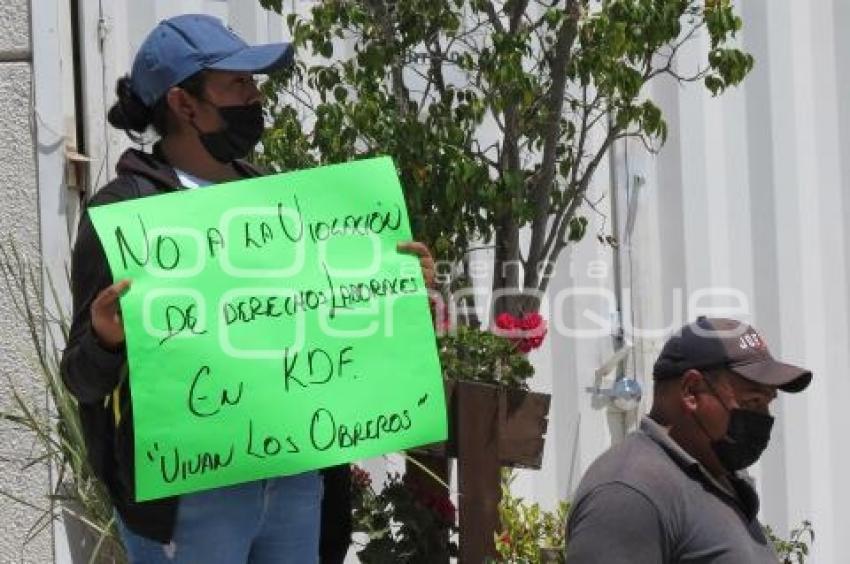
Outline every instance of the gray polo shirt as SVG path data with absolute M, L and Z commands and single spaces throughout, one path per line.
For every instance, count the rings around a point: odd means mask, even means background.
M 603 564 L 705 563 L 720 564 L 775 564 L 779 561 L 757 518 L 759 503 L 755 490 L 743 475 L 732 477 L 735 493 L 727 490 L 698 462 L 670 438 L 666 430 L 649 418 L 643 417 L 639 430 L 605 453 L 592 464 L 579 485 L 568 520 L 567 563 L 572 564 L 598 563 Z

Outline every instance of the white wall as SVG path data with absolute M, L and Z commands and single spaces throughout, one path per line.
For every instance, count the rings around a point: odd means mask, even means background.
M 32 61 L 29 4 L 26 0 L 5 0 L 0 6 L 0 164 L 0 189 L 4 198 L 0 210 L 0 230 L 4 247 L 12 240 L 27 259 L 38 265 L 40 249 L 39 203 L 36 180 L 36 150 L 35 115 L 32 111 L 33 66 Z M 35 353 L 28 334 L 22 328 L 13 300 L 4 289 L 0 294 L 0 411 L 14 410 L 13 391 L 41 406 L 45 405 L 43 388 L 33 376 L 36 368 Z M 30 434 L 15 430 L 7 421 L 0 425 L 0 489 L 34 506 L 47 507 L 48 467 L 44 464 L 37 464 L 22 473 L 22 467 L 40 453 Z M 37 526 L 41 513 L 0 494 L 0 561 L 45 562 L 52 554 L 50 528 L 27 544 L 29 530 Z
M 844 193 L 850 185 L 846 157 L 848 148 L 846 103 L 850 78 L 846 65 L 847 41 L 841 37 L 850 22 L 850 10 L 846 2 L 771 0 L 748 0 L 740 4 L 745 27 L 741 42 L 756 57 L 756 67 L 741 90 L 714 100 L 696 89 L 662 85 L 657 92 L 669 102 L 671 131 L 676 133 L 666 149 L 682 156 L 675 162 L 665 161 L 666 155 L 648 164 L 648 173 L 669 180 L 649 188 L 654 200 L 647 206 L 658 208 L 658 233 L 637 250 L 638 260 L 660 261 L 665 272 L 670 268 L 666 260 L 670 255 L 685 263 L 683 283 L 689 291 L 702 286 L 727 286 L 739 289 L 749 298 L 752 322 L 763 331 L 776 356 L 811 367 L 816 377 L 803 396 L 781 395 L 776 409 L 779 420 L 773 443 L 756 473 L 760 477 L 764 520 L 783 531 L 810 518 L 818 535 L 813 562 L 843 562 L 839 536 L 850 522 L 841 514 L 850 502 L 850 489 L 843 478 L 850 463 L 840 419 L 850 387 L 847 379 L 850 307 L 847 282 L 850 241 L 846 227 L 850 206 Z M 642 309 L 652 310 L 652 299 L 671 290 L 667 282 L 648 294 Z M 681 227 L 670 229 L 664 219 L 678 210 L 682 217 Z M 667 242 L 666 254 L 657 254 L 661 241 Z M 670 210 L 668 198 L 683 203 Z
M 806 518 L 812 521 L 817 536 L 811 561 L 830 564 L 847 561 L 840 538 L 848 526 L 850 451 L 842 417 L 850 391 L 847 373 L 850 344 L 850 289 L 848 285 L 850 190 L 850 70 L 846 64 L 850 43 L 845 31 L 850 25 L 850 3 L 842 1 L 747 0 L 738 4 L 745 22 L 741 42 L 755 57 L 757 66 L 741 88 L 713 99 L 697 85 L 679 86 L 668 81 L 656 84 L 649 94 L 663 106 L 670 130 L 669 141 L 658 156 L 649 156 L 637 144 L 621 148 L 616 163 L 643 178 L 634 238 L 623 247 L 631 256 L 631 285 L 636 325 L 645 328 L 679 324 L 673 318 L 699 290 L 727 288 L 745 298 L 747 318 L 764 333 L 775 356 L 812 368 L 816 379 L 803 395 L 781 395 L 775 410 L 778 420 L 770 448 L 754 471 L 762 493 L 762 518 L 783 534 Z M 602 412 L 593 408 L 585 388 L 595 361 L 592 354 L 579 356 L 593 345 L 555 337 L 549 342 L 553 352 L 537 357 L 540 381 L 551 382 L 556 394 L 547 458 L 554 461 L 538 479 L 528 480 L 528 491 L 543 500 L 550 499 L 551 482 L 556 481 L 560 495 L 573 491 L 576 460 L 582 472 L 597 453 L 612 442 Z M 636 339 L 642 358 L 635 359 L 645 386 L 644 410 L 650 393 L 651 364 L 663 338 Z M 725 297 L 702 300 L 701 307 L 740 307 L 742 302 Z M 697 45 L 681 59 L 682 68 L 695 69 Z M 587 255 L 595 243 L 585 240 L 574 252 Z M 581 414 L 579 441 L 574 443 L 574 427 Z M 576 283 L 576 279 L 563 278 L 562 284 Z

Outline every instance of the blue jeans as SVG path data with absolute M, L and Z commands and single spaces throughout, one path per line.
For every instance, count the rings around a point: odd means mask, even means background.
M 316 471 L 299 475 L 258 481 L 180 496 L 176 525 L 172 543 L 163 544 L 131 532 L 118 519 L 119 529 L 131 564 L 312 564 L 318 562 L 319 535 L 322 492 L 322 479 Z

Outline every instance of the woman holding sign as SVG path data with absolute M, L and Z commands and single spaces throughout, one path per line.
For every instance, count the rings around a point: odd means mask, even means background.
M 73 323 L 61 366 L 64 383 L 77 398 L 91 462 L 99 478 L 106 484 L 115 507 L 121 535 L 132 563 L 265 564 L 275 562 L 319 562 L 320 521 L 322 562 L 341 562 L 349 545 L 350 509 L 347 466 L 323 472 L 326 480 L 317 472 L 258 481 L 146 502 L 135 502 L 133 413 L 127 374 L 127 359 L 118 298 L 131 287 L 130 280 L 113 281 L 104 251 L 87 214 L 83 214 L 72 258 Z M 184 15 L 162 21 L 138 48 L 130 75 L 117 81 L 118 102 L 109 111 L 109 122 L 137 141 L 151 127 L 160 138 L 150 154 L 130 148 L 119 160 L 116 179 L 101 189 L 88 205 L 94 206 L 257 176 L 262 173 L 240 159 L 250 154 L 260 139 L 264 125 L 262 98 L 253 76 L 292 65 L 293 49 L 288 43 L 249 46 L 213 16 Z M 433 280 L 433 263 L 426 247 L 418 243 L 407 243 L 398 249 L 419 255 L 427 284 Z

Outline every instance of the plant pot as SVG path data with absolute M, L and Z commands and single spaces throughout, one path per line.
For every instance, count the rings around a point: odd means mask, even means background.
M 456 458 L 458 453 L 458 421 L 480 409 L 480 403 L 493 404 L 483 410 L 489 412 L 495 410 L 496 418 L 493 424 L 500 464 L 505 467 L 539 469 L 542 463 L 551 397 L 547 394 L 508 388 L 491 384 L 460 380 L 444 379 L 444 385 L 449 419 L 448 423 L 449 431 L 447 441 L 423 446 L 410 451 L 414 453 L 420 452 L 431 456 Z M 464 390 L 458 395 L 458 389 Z

